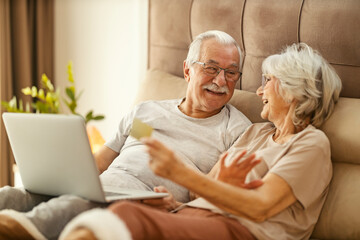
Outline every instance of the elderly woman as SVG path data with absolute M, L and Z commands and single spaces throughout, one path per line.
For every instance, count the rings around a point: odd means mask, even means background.
M 329 141 L 323 132 L 317 129 L 331 114 L 341 89 L 341 81 L 330 65 L 316 52 L 304 43 L 289 46 L 280 54 L 271 56 L 265 59 L 262 65 L 263 76 L 261 85 L 256 92 L 262 99 L 264 105 L 260 116 L 270 122 L 251 125 L 229 151 L 221 156 L 220 160 L 208 176 L 194 171 L 185 165 L 172 151 L 153 138 L 143 139 L 151 156 L 150 167 L 158 175 L 171 180 L 196 193 L 199 198 L 182 206 L 173 214 L 136 203 L 117 203 L 109 207 L 111 211 L 97 210 L 78 217 L 65 231 L 63 236 L 73 229 L 72 236 L 87 234 L 103 239 L 115 236 L 120 239 L 309 239 L 327 195 L 332 173 Z M 109 218 L 108 224 L 104 223 L 101 227 L 97 227 L 97 221 L 103 222 Z M 94 221 L 83 221 L 92 217 Z M 100 216 L 104 216 L 103 220 L 97 220 Z

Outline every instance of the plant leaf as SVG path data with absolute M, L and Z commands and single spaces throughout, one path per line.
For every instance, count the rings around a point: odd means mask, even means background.
M 37 96 L 37 87 L 36 86 L 32 86 L 31 91 L 32 91 L 31 95 L 33 98 Z
M 24 88 L 21 90 L 24 95 L 31 95 L 32 93 L 31 88 L 29 87 L 25 87 L 27 88 Z
M 91 109 L 86 115 L 86 119 L 94 117 L 93 116 L 93 112 Z
M 70 88 L 66 88 L 66 93 L 69 98 L 73 101 L 75 101 L 75 97 L 73 92 Z
M 93 118 L 95 120 L 102 120 L 106 117 L 103 115 L 98 115 Z

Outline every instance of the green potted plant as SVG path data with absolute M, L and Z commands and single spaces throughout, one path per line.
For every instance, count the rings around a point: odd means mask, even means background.
M 32 103 L 26 102 L 25 108 L 21 99 L 18 104 L 16 96 L 14 96 L 9 102 L 3 101 L 1 102 L 2 106 L 9 112 L 32 113 L 52 113 L 56 114 L 59 113 L 60 103 L 60 93 L 59 89 L 55 89 L 50 79 L 45 75 L 47 74 L 42 74 L 41 84 L 41 88 L 38 89 L 36 86 L 28 87 L 22 89 L 22 93 L 32 97 Z M 81 96 L 82 92 L 80 94 L 76 94 L 75 81 L 73 75 L 72 66 L 72 62 L 70 61 L 67 66 L 68 78 L 69 86 L 65 88 L 66 97 L 64 101 L 66 105 L 72 113 L 81 116 L 83 116 L 76 111 L 78 105 L 78 101 Z M 93 120 L 100 120 L 104 119 L 104 115 L 94 115 L 92 109 L 85 114 L 84 118 L 86 123 Z
M 49 78 L 44 74 L 42 74 L 41 85 L 39 89 L 35 86 L 23 88 L 21 91 L 24 95 L 31 96 L 32 100 L 31 103 L 28 102 L 24 105 L 21 99 L 17 102 L 16 96 L 13 96 L 11 100 L 7 102 L 2 100 L 1 104 L 8 112 L 29 113 L 50 113 L 55 114 L 59 113 L 60 105 L 60 93 L 59 89 L 56 89 Z M 88 125 L 87 123 L 93 120 L 97 121 L 105 118 L 104 115 L 94 115 L 92 110 L 89 111 L 83 116 L 76 111 L 78 105 L 78 101 L 82 93 L 77 94 L 76 91 L 72 68 L 72 63 L 70 60 L 67 66 L 69 86 L 65 88 L 66 98 L 63 99 L 66 105 L 72 113 L 83 117 L 85 121 L 90 144 L 93 153 L 97 151 L 105 142 L 102 136 L 96 127 Z

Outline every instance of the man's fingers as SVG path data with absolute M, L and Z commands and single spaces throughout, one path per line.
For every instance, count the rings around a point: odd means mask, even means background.
M 168 193 L 168 190 L 163 186 L 156 186 L 158 187 L 154 187 L 154 191 L 160 193 Z
M 150 137 L 149 138 L 145 138 L 143 144 L 144 142 L 147 146 L 148 145 L 157 150 L 163 150 L 169 152 L 171 151 L 168 147 L 161 142 L 154 138 Z
M 154 138 L 150 137 L 144 137 L 140 139 L 141 142 L 147 146 L 147 147 L 151 149 L 155 149 L 157 150 L 162 148 L 163 146 L 165 149 L 165 146 L 160 142 Z

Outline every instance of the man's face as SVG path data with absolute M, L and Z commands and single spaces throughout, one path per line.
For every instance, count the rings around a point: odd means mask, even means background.
M 215 114 L 219 112 L 224 105 L 230 100 L 233 94 L 236 82 L 226 81 L 225 74 L 223 70 L 216 76 L 209 76 L 203 69 L 203 65 L 199 64 L 194 64 L 191 66 L 187 66 L 184 62 L 184 75 L 188 85 L 186 97 L 186 102 L 191 105 L 192 111 L 211 113 Z M 239 70 L 239 65 L 240 57 L 235 45 L 223 45 L 219 43 L 214 39 L 208 39 L 203 42 L 201 49 L 199 62 L 210 64 L 226 69 Z

